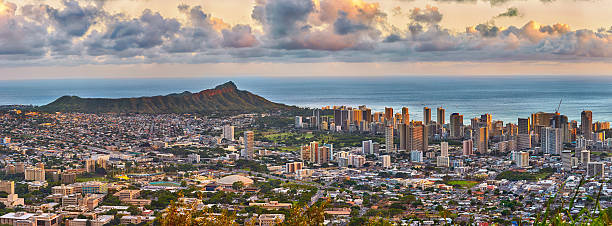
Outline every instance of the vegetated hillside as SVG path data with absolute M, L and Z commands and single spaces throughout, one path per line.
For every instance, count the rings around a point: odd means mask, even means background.
M 106 98 L 83 98 L 75 96 L 64 96 L 47 105 L 40 107 L 38 110 L 52 112 L 72 112 L 95 113 L 146 113 L 150 114 L 169 113 L 195 113 L 218 112 L 259 112 L 281 110 L 294 110 L 298 108 L 269 101 L 262 97 L 243 90 L 239 90 L 232 81 L 218 86 L 213 89 L 208 89 L 197 93 L 185 92 L 178 94 L 172 94 L 164 96 L 110 99 Z

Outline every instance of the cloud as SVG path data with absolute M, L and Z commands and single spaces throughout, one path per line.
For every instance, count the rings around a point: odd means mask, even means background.
M 165 40 L 173 37 L 180 30 L 180 23 L 175 19 L 171 19 L 163 18 L 159 13 L 155 13 L 149 10 L 145 10 L 139 18 L 125 20 L 120 16 L 116 16 L 107 21 L 106 30 L 102 32 L 96 31 L 89 35 L 85 43 L 87 47 L 87 53 L 92 56 L 111 55 L 115 55 L 121 57 L 143 56 L 144 52 L 163 45 Z
M 367 25 L 361 23 L 350 21 L 352 20 L 348 19 L 346 13 L 342 12 L 339 17 L 334 24 L 334 28 L 336 33 L 341 35 L 345 35 L 351 33 L 357 32 L 358 31 L 370 29 Z
M 412 9 L 409 16 L 413 21 L 431 24 L 435 24 L 439 23 L 442 19 L 443 15 L 439 12 L 437 7 L 433 7 L 428 5 L 425 9 L 416 8 Z
M 520 26 L 499 27 L 492 23 L 477 24 L 459 32 L 449 30 L 440 25 L 443 15 L 436 7 L 415 8 L 405 13 L 410 19 L 407 24 L 399 26 L 390 25 L 386 13 L 382 11 L 378 3 L 359 0 L 257 0 L 250 16 L 259 24 L 253 26 L 246 24 L 230 24 L 219 18 L 214 17 L 201 6 L 180 5 L 175 9 L 182 14 L 178 18 L 168 17 L 151 10 L 144 10 L 136 16 L 106 11 L 100 5 L 90 1 L 65 0 L 57 7 L 44 4 L 29 4 L 19 5 L 0 0 L 0 66 L 111 64 L 253 62 L 419 62 L 438 61 L 479 62 L 502 61 L 547 61 L 554 62 L 577 61 L 609 61 L 612 56 L 612 27 L 595 30 L 573 30 L 566 24 L 540 24 L 532 20 Z M 510 8 L 498 17 L 513 17 L 521 13 Z
M 267 34 L 274 38 L 282 38 L 290 35 L 294 33 L 307 28 L 305 25 L 306 20 L 310 14 L 314 11 L 314 3 L 310 0 L 257 0 L 251 17 L 263 25 Z
M 494 18 L 511 17 L 515 17 L 520 16 L 518 8 L 514 7 L 510 7 L 512 8 L 508 8 L 505 12 L 499 14 Z
M 60 10 L 50 7 L 46 7 L 48 16 L 53 22 L 56 28 L 58 28 L 64 31 L 69 35 L 74 36 L 80 36 L 84 35 L 95 22 L 95 20 L 101 12 L 101 9 L 96 6 L 81 6 L 77 1 L 71 0 L 63 0 L 64 8 Z
M 222 31 L 223 37 L 223 46 L 228 47 L 238 48 L 251 47 L 257 45 L 258 41 L 256 37 L 252 34 L 251 27 L 248 25 L 237 25 L 230 29 L 226 29 Z

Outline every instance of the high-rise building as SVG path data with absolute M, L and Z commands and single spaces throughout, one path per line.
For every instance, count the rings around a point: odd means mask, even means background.
M 589 177 L 600 178 L 604 178 L 604 163 L 602 162 L 589 162 L 587 165 L 587 176 Z
M 390 155 L 383 155 L 382 157 L 381 155 L 382 162 L 382 166 L 385 168 L 391 168 L 391 162 Z
M 321 109 L 317 108 L 316 107 L 313 111 L 313 115 L 311 123 L 312 124 L 314 124 L 310 126 L 319 130 L 321 129 L 321 119 L 320 115 Z
M 399 150 L 408 150 L 406 149 L 407 137 L 407 133 L 409 125 L 410 124 L 400 124 L 398 127 L 399 138 L 400 138 Z
M 380 154 L 380 144 L 378 142 L 374 142 L 372 145 L 374 153 L 379 154 Z
M 431 121 L 431 109 L 427 107 L 424 107 L 423 110 L 423 117 L 424 117 L 423 121 L 424 125 L 429 125 Z
M 478 152 L 482 154 L 486 154 L 488 151 L 489 146 L 488 143 L 488 135 L 489 133 L 487 127 L 479 127 L 477 131 L 477 148 Z
M 410 153 L 412 163 L 413 162 L 422 162 L 423 160 L 423 152 L 418 150 L 412 150 Z
M 10 195 L 15 193 L 14 188 L 14 181 L 0 181 L 0 191 L 6 192 L 6 193 Z
M 393 108 L 389 108 L 385 107 L 385 112 L 384 116 L 385 118 L 385 122 L 388 124 L 391 120 L 393 117 Z
M 437 110 L 437 123 L 440 125 L 444 125 L 445 123 L 445 109 L 441 107 L 438 107 Z
M 596 132 L 603 130 L 611 129 L 610 128 L 610 122 L 600 122 L 598 121 L 593 124 L 593 131 Z
M 572 170 L 572 165 L 573 167 L 572 160 L 572 152 L 569 150 L 563 150 L 561 154 L 562 164 L 562 168 L 563 170 L 568 172 Z
M 251 160 L 254 159 L 254 132 L 252 131 L 245 131 L 244 134 L 244 143 L 246 158 L 247 159 Z
M 314 161 L 318 164 L 321 164 L 328 163 L 330 158 L 330 148 L 327 146 L 320 146 L 318 152 L 317 151 L 316 161 Z
M 530 122 L 529 118 L 518 118 L 518 134 L 529 134 L 531 130 L 530 127 Z
M 552 118 L 550 123 L 551 127 L 560 129 L 560 133 L 562 142 L 567 143 L 571 142 L 570 141 L 570 134 L 568 117 L 567 116 L 556 113 Z
M 63 184 L 71 184 L 76 182 L 76 180 L 77 174 L 75 173 L 67 172 L 63 172 L 61 176 L 61 180 Z
M 439 167 L 449 167 L 450 163 L 449 157 L 447 156 L 438 156 L 436 159 L 436 165 Z
M 319 151 L 320 151 L 319 147 L 319 143 L 315 141 L 311 141 L 309 146 L 310 148 L 309 152 L 310 154 L 309 161 L 312 162 L 317 162 L 318 157 L 320 156 Z
M 410 120 L 409 111 L 408 107 L 402 107 L 402 120 L 403 124 L 409 124 Z
M 441 156 L 449 157 L 448 156 L 448 142 L 441 142 L 440 145 L 441 152 Z
M 301 148 L 301 154 L 300 152 L 301 160 L 304 161 L 312 161 L 311 159 L 310 150 L 310 146 L 308 145 L 303 145 Z
M 223 138 L 230 141 L 234 141 L 234 126 L 230 125 L 231 124 L 227 124 L 223 126 Z
M 485 127 L 486 125 L 487 131 L 487 136 L 490 136 L 490 135 L 492 128 L 492 118 L 491 114 L 486 113 L 486 114 L 481 115 L 480 121 Z M 490 137 L 486 137 L 488 138 Z
M 541 143 L 542 151 L 545 153 L 556 155 L 561 154 L 561 153 L 563 146 L 562 139 L 561 141 L 560 129 L 556 128 L 547 127 L 543 127 L 541 133 Z
M 45 181 L 45 170 L 37 167 L 29 167 L 25 169 L 25 180 L 28 181 Z
M 586 167 L 587 165 L 590 161 L 590 151 L 588 150 L 581 150 L 580 153 L 580 162 L 583 167 Z
M 427 151 L 428 147 L 428 128 L 421 122 L 417 121 L 413 121 L 407 128 L 406 133 L 406 149 L 404 149 L 408 151 L 417 150 L 423 152 Z
M 92 158 L 87 158 L 89 159 L 85 159 L 85 166 L 86 172 L 90 173 L 95 172 L 96 168 L 96 160 Z
M 532 141 L 532 145 L 536 145 L 537 142 L 541 140 L 540 135 L 541 137 L 542 128 L 547 127 L 551 127 L 550 123 L 551 123 L 552 118 L 557 114 L 555 113 L 538 112 L 533 114 L 532 113 L 531 122 L 531 129 L 533 132 L 532 136 L 533 140 Z
M 286 163 L 286 172 L 289 173 L 295 173 L 303 168 L 303 162 L 293 162 L 291 163 Z
M 365 109 L 362 109 L 362 113 L 363 117 L 362 115 L 363 120 L 367 122 L 367 123 L 371 123 L 373 120 L 372 113 L 371 109 L 367 108 L 363 108 Z
M 523 150 L 532 148 L 531 143 L 531 135 L 530 122 L 529 118 L 518 118 L 518 129 L 517 142 L 517 146 L 518 150 Z
M 385 138 L 386 152 L 388 152 L 389 153 L 394 151 L 393 148 L 394 143 L 393 130 L 393 125 L 387 125 L 385 131 Z
M 372 142 L 372 140 L 368 140 L 366 141 L 362 141 L 362 152 L 364 155 L 373 154 L 374 154 Z
M 593 140 L 592 118 L 592 112 L 590 111 L 582 111 L 581 114 L 581 131 L 583 135 L 586 140 Z
M 529 154 L 528 152 L 520 151 L 521 152 L 516 152 L 512 153 L 516 156 L 514 156 L 514 160 L 516 163 L 517 167 L 524 168 L 529 166 Z
M 458 113 L 452 113 L 450 117 L 450 137 L 456 139 L 463 137 L 463 115 L 461 115 Z
M 294 122 L 295 128 L 303 128 L 302 116 L 295 116 L 295 124 Z
M 473 140 L 469 139 L 470 140 L 464 140 L 463 143 L 463 155 L 465 156 L 469 155 L 473 155 Z

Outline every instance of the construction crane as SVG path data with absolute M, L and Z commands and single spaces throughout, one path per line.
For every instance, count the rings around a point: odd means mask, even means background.
M 557 109 L 556 107 L 555 113 L 559 113 L 559 110 L 562 103 L 562 98 L 559 103 Z

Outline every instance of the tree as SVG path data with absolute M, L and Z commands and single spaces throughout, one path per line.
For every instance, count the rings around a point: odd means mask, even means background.
M 244 183 L 241 181 L 237 181 L 232 184 L 232 188 L 235 190 L 242 190 L 244 187 Z
M 140 215 L 142 211 L 140 211 L 138 207 L 134 206 L 129 206 L 127 210 L 129 212 L 133 215 Z

